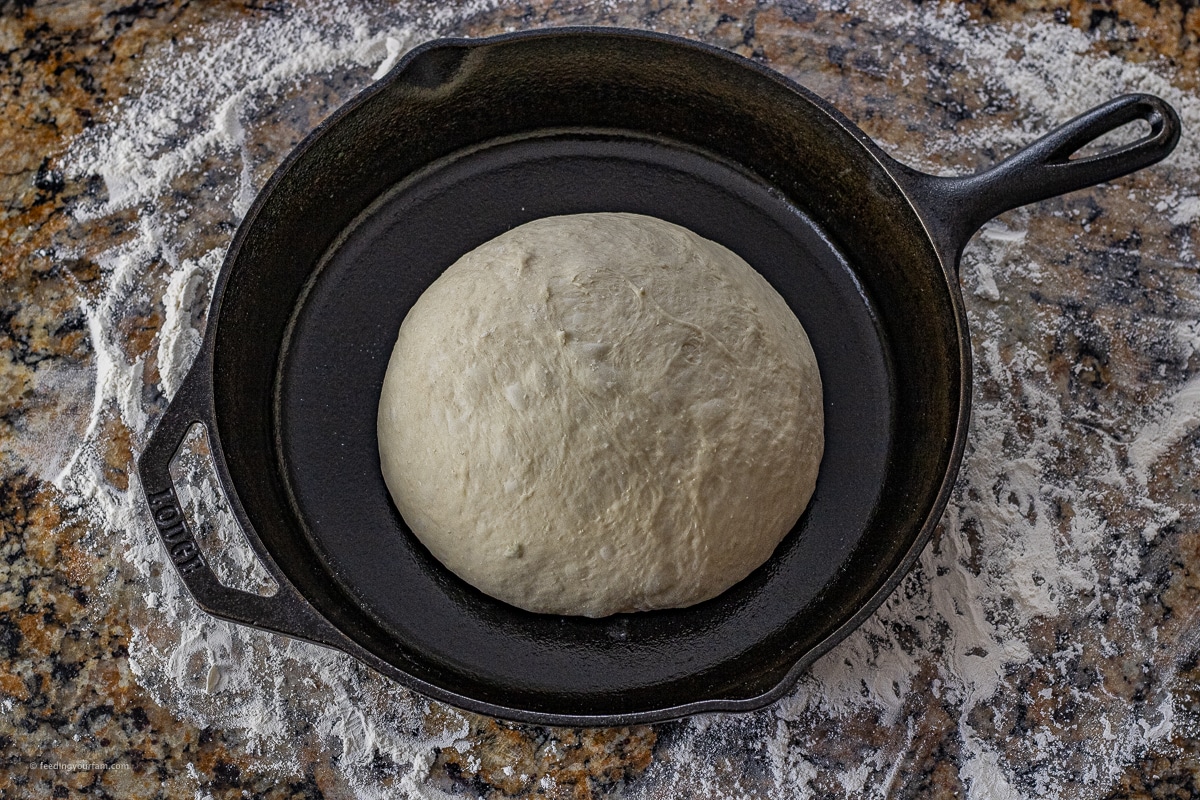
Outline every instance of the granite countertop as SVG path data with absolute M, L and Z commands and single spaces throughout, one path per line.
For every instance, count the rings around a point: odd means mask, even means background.
M 0 400 L 4 469 L 0 492 L 0 789 L 2 797 L 383 797 L 712 798 L 757 797 L 1200 797 L 1200 150 L 1200 8 L 1182 0 L 907 2 L 840 0 L 471 3 L 442 9 L 430 0 L 383 3 L 0 0 L 0 198 Z M 1186 130 L 1175 156 L 1136 175 L 1004 214 L 971 240 L 960 273 L 975 347 L 974 408 L 966 461 L 940 528 L 914 571 L 866 623 L 807 672 L 785 698 L 759 711 L 616 729 L 555 729 L 487 719 L 422 699 L 341 654 L 207 618 L 180 586 L 142 505 L 134 463 L 196 350 L 216 269 L 249 202 L 293 144 L 414 44 L 442 35 L 476 35 L 563 24 L 615 24 L 681 34 L 757 59 L 824 96 L 902 161 L 931 172 L 964 173 L 987 166 L 1073 115 L 1125 91 L 1153 91 L 1180 109 Z M 203 541 L 224 581 L 261 589 L 262 571 L 240 549 L 206 465 L 204 437 L 194 437 L 178 464 Z

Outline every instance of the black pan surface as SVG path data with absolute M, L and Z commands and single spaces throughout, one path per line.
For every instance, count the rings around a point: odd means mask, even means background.
M 886 348 L 870 302 L 841 253 L 804 214 L 755 177 L 713 157 L 663 141 L 620 134 L 574 131 L 523 138 L 457 154 L 399 186 L 362 216 L 328 256 L 304 299 L 285 343 L 277 392 L 280 457 L 307 536 L 341 586 L 388 634 L 453 669 L 503 684 L 509 691 L 614 696 L 655 690 L 684 676 L 719 671 L 744 652 L 765 663 L 778 658 L 780 631 L 819 612 L 819 594 L 844 567 L 877 512 L 894 417 Z M 383 377 L 400 322 L 423 290 L 460 255 L 516 225 L 547 215 L 619 210 L 653 215 L 681 225 L 732 248 L 763 274 L 789 303 L 808 331 L 823 374 L 827 450 L 810 510 L 768 564 L 718 599 L 686 609 L 621 615 L 604 620 L 532 614 L 492 599 L 447 572 L 419 544 L 393 506 L 380 473 L 375 419 Z

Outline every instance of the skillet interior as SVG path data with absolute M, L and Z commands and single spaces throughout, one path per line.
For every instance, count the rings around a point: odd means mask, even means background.
M 217 434 L 240 502 L 262 542 L 289 578 L 323 615 L 384 664 L 485 709 L 514 708 L 545 715 L 641 714 L 714 699 L 739 700 L 769 695 L 798 664 L 808 663 L 894 582 L 931 530 L 956 437 L 962 376 L 956 297 L 914 212 L 867 147 L 819 102 L 774 76 L 707 49 L 631 33 L 564 32 L 438 47 L 416 55 L 397 74 L 334 119 L 275 178 L 226 266 L 220 305 L 214 318 L 213 387 Z M 587 620 L 527 614 L 481 595 L 438 566 L 404 530 L 378 473 L 373 427 L 378 390 L 399 322 L 420 291 L 459 255 L 509 227 L 539 216 L 587 210 L 638 210 L 681 223 L 736 250 L 767 277 L 792 305 L 813 339 L 826 386 L 827 454 L 811 509 L 768 564 L 725 595 L 690 609 Z

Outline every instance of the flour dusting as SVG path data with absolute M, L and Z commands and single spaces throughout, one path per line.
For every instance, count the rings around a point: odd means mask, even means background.
M 624 790 L 628 797 L 811 797 L 837 792 L 882 799 L 903 783 L 930 727 L 961 749 L 958 777 L 973 800 L 1098 797 L 1111 790 L 1125 767 L 1174 736 L 1178 712 L 1171 692 L 1131 701 L 1107 684 L 1085 692 L 1076 688 L 1102 659 L 1135 658 L 1169 687 L 1175 666 L 1168 648 L 1155 648 L 1140 598 L 1147 589 L 1146 549 L 1181 513 L 1151 492 L 1155 466 L 1200 429 L 1200 380 L 1183 375 L 1147 407 L 1122 412 L 1076 408 L 1063 388 L 1082 375 L 1054 375 L 1034 343 L 1083 334 L 1054 308 L 1025 306 L 1053 280 L 1041 265 L 1044 243 L 1031 234 L 1027 211 L 988 225 L 965 253 L 962 272 L 974 342 L 976 392 L 967 457 L 939 534 L 901 586 L 864 625 L 813 666 L 786 697 L 764 710 L 744 715 L 707 715 L 658 727 L 661 743 L 647 771 Z M 101 421 L 114 414 L 129 428 L 139 451 L 164 400 L 177 391 L 202 339 L 206 309 L 229 237 L 202 246 L 170 195 L 173 180 L 211 171 L 236 224 L 266 178 L 256 137 L 286 110 L 291 94 L 324 81 L 339 102 L 390 70 L 404 51 L 487 9 L 483 4 L 435 12 L 369 11 L 336 2 L 236 26 L 214 26 L 147 58 L 140 90 L 119 101 L 104 121 L 75 142 L 66 164 L 72 176 L 101 176 L 108 196 L 76 211 L 82 221 L 134 213 L 134 235 L 101 255 L 104 291 L 83 305 L 93 352 L 93 397 L 81 441 L 68 460 L 42 459 L 47 479 L 94 512 L 110 539 L 95 546 L 146 577 L 147 627 L 133 632 L 129 668 L 156 700 L 179 718 L 239 731 L 262 767 L 283 776 L 302 770 L 296 737 L 316 735 L 359 797 L 440 797 L 429 777 L 438 748 L 465 747 L 470 718 L 431 703 L 331 650 L 215 620 L 198 610 L 169 564 L 142 501 L 135 477 L 123 492 L 106 483 L 97 447 Z M 1153 91 L 1174 104 L 1185 120 L 1185 135 L 1171 169 L 1200 170 L 1200 97 L 1176 89 L 1154 64 L 1127 63 L 1093 52 L 1088 36 L 1063 26 L 1027 25 L 981 29 L 956 10 L 932 5 L 901 13 L 877 0 L 825 7 L 870 19 L 896 39 L 933 41 L 955 54 L 959 67 L 1024 112 L 1020 129 L 997 125 L 901 155 L 920 166 L 938 152 L 1024 145 L 1052 125 L 1124 91 Z M 135 358 L 126 354 L 116 322 L 131 304 L 161 302 L 162 320 L 154 347 Z M 1195 324 L 1165 316 L 1152 321 L 1155 345 L 1185 367 L 1200 341 Z M 192 517 L 214 511 L 213 536 L 228 545 L 237 534 L 213 480 L 189 478 Z M 1138 200 L 1176 226 L 1194 226 L 1200 213 L 1195 195 Z M 1062 708 L 1071 692 L 1088 732 L 1076 733 L 1062 715 L 1016 720 L 1014 709 Z M 247 550 L 227 564 L 222 579 L 268 591 Z M 1055 624 L 1069 615 L 1086 621 L 1085 642 L 1055 637 Z M 1090 465 L 1083 477 L 1057 466 L 1068 451 Z M 885 60 L 903 82 L 937 78 Z M 1165 271 L 1195 264 L 1194 254 L 1185 246 Z M 1200 316 L 1200 301 L 1184 297 L 1181 318 Z M 1018 336 L 1010 328 L 1016 316 L 1033 320 Z
M 207 308 L 214 277 L 220 265 L 221 253 L 213 249 L 197 260 L 185 262 L 171 273 L 163 300 L 165 312 L 163 324 L 159 334 L 157 360 L 162 392 L 172 398 L 182 383 L 187 368 L 191 365 L 199 351 L 202 337 L 197 318 L 201 309 Z
M 1139 482 L 1145 485 L 1149 478 L 1149 474 L 1156 461 L 1171 447 L 1200 427 L 1200 377 L 1193 377 L 1162 405 L 1158 418 L 1148 423 L 1139 431 L 1129 447 L 1129 458 L 1132 469 Z

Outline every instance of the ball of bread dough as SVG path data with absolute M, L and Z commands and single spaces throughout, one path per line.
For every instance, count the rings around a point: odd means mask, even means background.
M 543 218 L 517 227 L 465 254 L 425 291 L 403 321 L 387 370 L 377 414 L 382 472 L 397 507 L 416 536 L 443 565 L 488 595 L 533 612 L 591 616 L 692 605 L 718 595 L 763 563 L 799 519 L 813 491 L 824 444 L 821 383 L 814 354 L 799 320 L 764 278 L 733 252 L 680 226 L 633 213 L 596 213 Z

